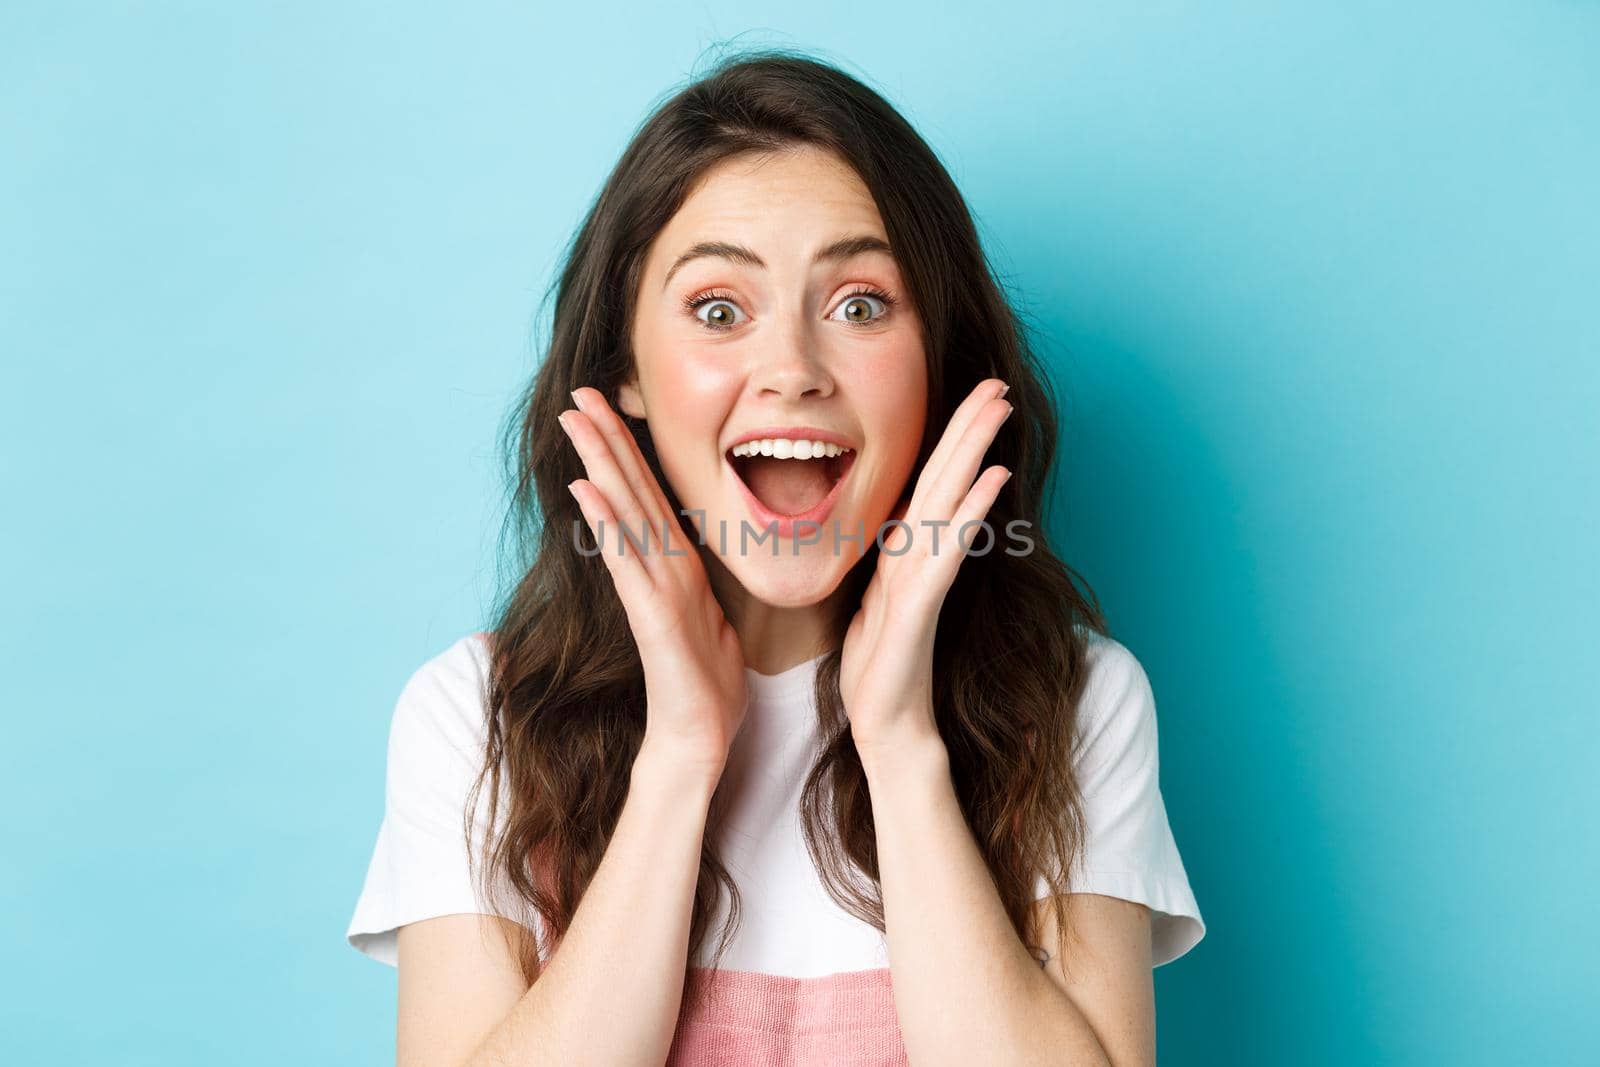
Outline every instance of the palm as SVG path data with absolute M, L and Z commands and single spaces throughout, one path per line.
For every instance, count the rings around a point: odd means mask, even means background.
M 726 749 L 739 727 L 747 697 L 743 655 L 738 636 L 712 592 L 702 561 L 693 550 L 688 550 L 681 562 L 683 583 L 644 600 L 643 611 L 625 606 L 644 661 L 647 648 L 657 652 L 646 661 L 647 695 L 652 706 L 660 706 L 669 695 L 675 703 L 712 709 L 700 738 L 708 749 Z M 671 551 L 683 551 L 681 530 L 673 528 L 669 533 Z
M 983 520 L 1010 471 L 996 465 L 977 476 L 980 462 L 1012 406 L 998 399 L 1004 390 L 996 379 L 982 381 L 958 408 L 919 477 L 912 497 L 899 515 L 908 525 L 889 532 L 859 608 L 848 626 L 841 652 L 840 691 L 857 745 L 931 728 L 933 648 L 939 610 L 964 556 L 956 536 L 964 524 Z
M 584 388 L 574 392 L 581 410 L 564 412 L 561 422 L 582 458 L 589 478 L 575 480 L 570 487 L 601 549 L 599 555 L 610 572 L 636 642 L 644 670 L 647 702 L 647 733 L 695 762 L 720 763 L 739 728 L 746 706 L 744 663 L 738 637 L 711 591 L 702 559 L 687 542 L 666 498 L 630 432 L 596 389 Z M 642 544 L 623 536 L 623 527 Z

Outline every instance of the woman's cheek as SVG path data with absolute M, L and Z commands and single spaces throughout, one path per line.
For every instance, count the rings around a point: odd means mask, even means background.
M 896 447 L 892 449 L 898 461 L 897 468 L 908 473 L 920 447 L 926 419 L 927 397 L 927 376 L 925 354 L 919 341 L 913 337 L 905 339 L 875 365 L 875 379 L 871 391 L 882 424 L 892 428 Z
M 720 439 L 726 418 L 737 402 L 741 388 L 741 369 L 725 352 L 719 357 L 701 354 L 687 346 L 675 363 L 670 378 L 664 383 L 670 391 L 670 403 L 675 416 L 686 424 L 699 427 L 713 440 Z
M 685 345 L 683 358 L 677 361 L 672 374 L 659 375 L 651 412 L 652 422 L 660 426 L 657 436 L 658 458 L 682 506 L 702 509 L 713 505 L 722 474 L 722 460 L 718 445 L 726 433 L 725 421 L 739 390 L 737 380 L 727 367 L 715 366 L 711 360 L 697 359 Z
M 730 397 L 737 394 L 737 384 L 726 367 L 718 367 L 706 360 L 698 360 L 691 355 L 676 363 L 672 373 L 660 375 L 657 380 L 652 416 L 659 416 L 665 430 L 681 448 L 679 455 L 698 455 L 709 446 L 714 453 L 716 444 L 723 435 L 725 414 L 731 407 Z

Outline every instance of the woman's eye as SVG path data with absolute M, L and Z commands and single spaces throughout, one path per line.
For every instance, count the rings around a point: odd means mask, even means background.
M 693 312 L 702 322 L 715 329 L 729 328 L 743 320 L 737 305 L 724 298 L 705 298 L 694 305 Z
M 842 313 L 841 321 L 864 324 L 874 322 L 885 314 L 887 303 L 883 298 L 871 294 L 857 293 L 850 296 L 839 305 L 838 312 Z M 839 314 L 831 317 L 840 318 Z

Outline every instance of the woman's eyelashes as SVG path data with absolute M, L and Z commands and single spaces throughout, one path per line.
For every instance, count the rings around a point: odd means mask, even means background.
M 719 331 L 730 329 L 739 322 L 745 319 L 735 319 L 734 311 L 743 312 L 730 295 L 720 290 L 707 290 L 687 296 L 683 302 L 688 314 L 710 329 Z M 707 308 L 707 314 L 701 315 L 700 308 Z
M 886 292 L 870 286 L 862 286 L 846 295 L 834 311 L 846 314 L 843 320 L 854 325 L 872 325 L 886 317 L 894 299 Z M 882 305 L 882 310 L 873 312 L 871 306 L 873 302 Z
M 859 285 L 841 298 L 829 316 L 832 321 L 841 321 L 856 327 L 874 326 L 886 318 L 895 302 L 894 296 L 879 288 L 868 285 Z M 686 312 L 708 329 L 719 332 L 729 330 L 748 319 L 732 295 L 725 291 L 712 289 L 700 291 L 687 296 L 683 302 Z

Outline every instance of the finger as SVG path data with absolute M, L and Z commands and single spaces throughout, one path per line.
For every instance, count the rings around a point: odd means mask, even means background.
M 911 502 L 909 497 L 901 497 L 884 521 L 883 526 L 888 528 L 888 533 L 882 536 L 882 548 L 892 556 L 899 553 L 901 545 L 909 534 L 906 527 L 898 525 L 899 522 L 907 522 Z
M 636 438 L 609 403 L 604 394 L 592 387 L 580 387 L 571 391 L 578 407 L 594 424 L 610 448 L 619 468 L 641 506 L 650 516 L 653 524 L 659 529 L 663 521 L 671 515 L 670 506 L 638 447 Z
M 640 556 L 630 544 L 621 545 L 623 551 L 619 554 L 619 539 L 622 535 L 617 526 L 617 515 L 596 486 L 588 480 L 578 479 L 568 485 L 569 490 L 577 501 L 586 523 L 599 546 L 599 555 L 612 577 L 620 598 L 632 618 L 636 606 L 641 606 L 653 587 L 653 583 Z
M 955 572 L 968 552 L 988 553 L 994 550 L 996 539 L 992 530 L 986 532 L 980 524 L 987 516 L 1011 472 L 1003 466 L 995 465 L 985 470 L 972 485 L 951 520 L 949 532 L 949 550 L 954 559 L 948 566 L 949 581 L 953 581 Z M 969 523 L 974 524 L 963 531 Z
M 633 551 L 647 556 L 656 554 L 655 546 L 659 546 L 661 531 L 658 525 L 652 530 L 652 518 L 645 511 L 619 467 L 609 445 L 589 417 L 581 412 L 570 409 L 561 413 L 558 419 L 578 453 L 585 467 L 587 478 L 603 498 L 617 524 L 616 533 L 628 541 L 623 548 L 624 552 Z
M 979 383 L 968 395 L 953 414 L 944 433 L 923 468 L 923 474 L 929 478 L 929 485 L 938 478 L 957 442 L 964 437 L 973 420 L 977 417 L 988 401 L 1003 394 L 1008 387 L 999 378 L 988 378 Z
M 936 474 L 925 495 L 920 517 L 937 520 L 951 518 L 955 510 L 971 488 L 984 456 L 992 444 L 1000 426 L 1011 413 L 1013 406 L 1002 400 L 992 399 L 984 405 L 979 414 L 969 425 L 965 433 L 956 443 L 943 468 Z

